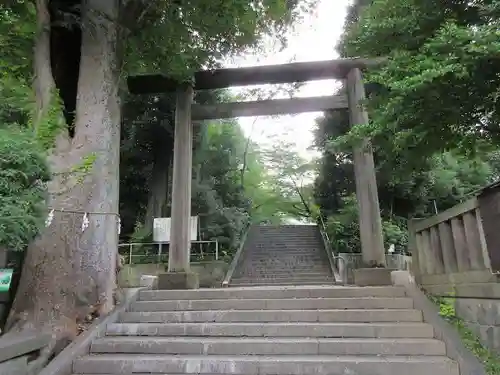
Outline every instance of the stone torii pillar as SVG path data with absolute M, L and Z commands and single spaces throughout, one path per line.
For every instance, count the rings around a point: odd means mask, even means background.
M 193 127 L 191 115 L 191 108 L 193 101 L 193 89 L 191 85 L 181 85 L 177 90 L 177 96 L 175 114 L 175 123 L 172 192 L 171 227 L 168 270 L 167 274 L 160 274 L 158 280 L 158 289 L 192 289 L 200 287 L 197 275 L 190 271 L 190 248 L 191 244 L 190 233 L 191 203 L 192 161 L 193 133 Z
M 355 272 L 355 283 L 359 285 L 378 285 L 391 283 L 390 271 L 383 268 L 373 268 L 377 267 L 386 267 L 386 262 L 380 211 L 372 146 L 369 140 L 365 139 L 353 149 L 353 157 L 356 187 L 356 194 L 358 203 L 360 235 L 362 252 L 363 268 Z M 365 124 L 369 122 L 368 114 L 362 102 L 366 99 L 361 69 L 354 68 L 347 74 L 347 92 L 351 126 L 358 124 Z

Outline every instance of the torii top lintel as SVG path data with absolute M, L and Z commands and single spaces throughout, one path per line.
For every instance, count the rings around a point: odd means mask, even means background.
M 194 75 L 194 90 L 200 90 L 219 89 L 231 87 L 265 84 L 276 84 L 300 82 L 327 79 L 344 79 L 349 71 L 354 68 L 362 69 L 378 65 L 384 60 L 382 59 L 347 58 L 334 60 L 305 62 L 299 62 L 277 65 L 271 65 L 236 68 L 228 68 L 198 71 Z M 161 74 L 144 75 L 130 76 L 127 81 L 129 90 L 132 94 L 150 94 L 175 91 L 179 85 L 178 81 Z

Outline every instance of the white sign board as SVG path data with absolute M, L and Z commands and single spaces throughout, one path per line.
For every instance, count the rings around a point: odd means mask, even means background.
M 158 242 L 169 243 L 171 235 L 171 218 L 154 218 L 153 225 L 153 241 Z M 190 217 L 190 241 L 197 241 L 198 227 L 198 216 Z

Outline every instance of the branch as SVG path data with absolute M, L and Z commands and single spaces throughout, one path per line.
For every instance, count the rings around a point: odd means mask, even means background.
M 292 179 L 292 182 L 295 187 L 295 189 L 304 207 L 310 218 L 312 218 L 312 212 L 301 191 L 299 187 L 297 186 L 296 181 Z

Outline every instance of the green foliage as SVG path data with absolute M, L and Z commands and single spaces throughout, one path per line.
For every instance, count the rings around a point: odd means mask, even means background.
M 51 96 L 51 102 L 38 121 L 31 121 L 30 124 L 35 132 L 37 138 L 40 144 L 47 150 L 52 149 L 55 145 L 57 135 L 64 129 L 66 129 L 66 124 L 63 115 L 63 103 L 55 89 L 54 92 Z M 34 112 L 33 107 L 32 110 Z
M 24 83 L 29 84 L 32 73 L 33 49 L 33 43 L 36 30 L 35 13 L 35 8 L 33 2 L 26 0 L 16 0 L 12 1 L 3 1 L 0 5 L 0 50 L 2 50 L 2 54 L 0 58 L 0 72 Z
M 476 153 L 476 156 L 459 154 L 456 150 L 442 153 L 436 153 L 428 157 L 422 157 L 420 149 L 407 150 L 403 153 L 387 152 L 394 147 L 391 137 L 384 140 L 375 137 L 375 158 L 377 165 L 377 181 L 386 247 L 393 243 L 402 252 L 406 244 L 405 223 L 409 217 L 425 217 L 435 215 L 436 209 L 443 211 L 461 202 L 471 194 L 498 177 L 496 153 Z M 359 230 L 355 195 L 354 172 L 352 162 L 352 155 L 348 152 L 332 152 L 331 142 L 338 138 L 339 130 L 347 132 L 347 127 L 342 125 L 343 118 L 328 115 L 318 121 L 316 140 L 316 146 L 322 153 L 318 176 L 315 182 L 315 201 L 320 206 L 323 217 L 331 217 L 329 221 L 330 238 L 335 239 L 334 248 L 344 251 L 359 251 Z M 418 163 L 412 163 L 416 159 L 420 159 Z
M 130 35 L 127 47 L 127 61 L 129 71 L 134 73 L 149 72 L 163 72 L 180 79 L 189 80 L 191 72 L 202 66 L 213 67 L 232 55 L 258 47 L 264 35 L 271 35 L 278 38 L 283 38 L 286 28 L 305 10 L 309 11 L 316 0 L 289 1 L 285 0 L 223 0 L 219 1 L 205 0 L 174 2 L 158 0 L 153 2 L 144 3 L 132 2 L 123 22 L 130 27 Z
M 8 124 L 17 123 L 21 125 L 27 125 L 32 109 L 33 97 L 31 93 L 31 86 L 33 51 L 33 40 L 35 33 L 34 8 L 32 3 L 28 1 L 18 0 L 0 4 L 0 49 L 2 53 L 0 57 L 0 124 Z
M 46 182 L 51 178 L 43 150 L 30 132 L 21 130 L 16 126 L 0 128 L 0 245 L 9 250 L 24 250 L 25 246 L 37 235 L 47 216 L 47 209 L 45 205 L 46 195 Z
M 71 170 L 71 173 L 77 176 L 77 180 L 79 184 L 83 182 L 85 178 L 92 169 L 97 158 L 97 154 L 95 153 L 91 153 L 83 158 L 80 164 L 75 165 Z
M 367 104 L 371 120 L 369 124 L 351 126 L 346 112 L 328 113 L 319 120 L 316 133 L 316 146 L 322 154 L 318 177 L 315 183 L 315 199 L 324 217 L 329 217 L 330 237 L 338 241 L 337 247 L 354 251 L 359 249 L 359 230 L 354 195 L 355 191 L 351 146 L 361 138 L 369 137 L 373 144 L 380 204 L 386 245 L 393 243 L 402 250 L 406 243 L 406 218 L 430 216 L 447 209 L 464 200 L 480 188 L 499 177 L 497 163 L 498 130 L 497 97 L 500 66 L 498 62 L 498 1 L 461 1 L 446 2 L 434 0 L 366 0 L 356 2 L 350 7 L 344 34 L 338 48 L 341 56 L 388 57 L 388 62 L 381 67 L 366 73 Z
M 421 158 L 448 149 L 459 149 L 468 153 L 491 142 L 499 143 L 497 125 L 499 121 L 497 88 L 500 83 L 500 67 L 498 63 L 499 39 L 499 1 L 460 1 L 446 2 L 435 0 L 376 0 L 361 10 L 358 22 L 348 23 L 341 48 L 343 53 L 349 56 L 385 56 L 389 58 L 388 63 L 382 68 L 370 72 L 367 77 L 369 81 L 383 85 L 386 89 L 374 95 L 369 102 L 372 124 L 364 129 L 357 129 L 355 133 L 394 138 L 392 150 L 397 149 L 402 155 L 409 157 L 415 148 L 419 149 Z
M 45 144 L 38 139 L 29 128 L 34 102 L 31 89 L 33 50 L 33 43 L 36 27 L 34 6 L 31 1 L 18 0 L 3 2 L 0 6 L 0 49 L 2 53 L 0 57 L 0 199 L 1 203 L 0 214 L 0 246 L 8 250 L 24 250 L 29 243 L 38 233 L 43 226 L 48 213 L 46 205 L 47 192 L 46 184 L 50 178 L 45 152 Z
M 206 124 L 206 131 L 205 136 L 197 152 L 195 160 L 198 172 L 197 183 L 193 188 L 193 202 L 201 221 L 202 238 L 208 240 L 218 240 L 223 250 L 234 251 L 237 247 L 240 236 L 249 219 L 250 199 L 245 193 L 245 188 L 242 184 L 242 169 L 244 164 L 245 150 L 245 144 L 246 140 L 241 129 L 235 121 L 220 121 Z
M 270 141 L 270 146 L 262 148 L 262 155 L 263 161 L 267 169 L 269 191 L 272 195 L 274 203 L 273 208 L 282 220 L 288 219 L 292 219 L 311 222 L 315 220 L 314 214 L 313 183 L 316 170 L 316 163 L 306 159 L 297 152 L 294 144 L 280 139 L 280 136 L 274 136 Z
M 355 194 L 342 198 L 342 207 L 334 214 L 328 217 L 326 224 L 328 234 L 335 252 L 340 253 L 344 253 L 361 252 L 361 246 L 359 232 L 359 219 L 357 203 Z M 402 221 L 394 218 L 383 220 L 382 225 L 383 225 L 384 243 L 386 250 L 390 245 L 394 245 L 396 253 L 405 253 L 408 241 L 408 237 L 405 225 Z

